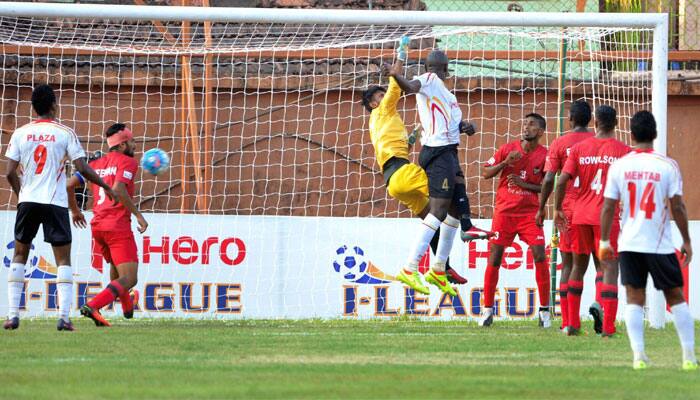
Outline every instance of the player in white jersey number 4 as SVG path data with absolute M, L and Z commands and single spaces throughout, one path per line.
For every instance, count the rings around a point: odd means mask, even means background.
M 447 77 L 449 60 L 443 51 L 434 50 L 427 56 L 426 67 L 428 72 L 410 81 L 401 75 L 399 70 L 392 70 L 391 75 L 406 94 L 415 94 L 421 124 L 424 130 L 421 140 L 422 147 L 419 158 L 419 163 L 428 176 L 429 202 L 429 214 L 424 218 L 417 241 L 410 255 L 407 264 L 398 275 L 399 280 L 416 290 L 424 293 L 428 291 L 422 284 L 418 276 L 418 264 L 435 233 L 439 229 L 439 239 L 435 257 L 430 270 L 425 275 L 426 281 L 438 287 L 442 292 L 455 296 L 456 292 L 450 285 L 445 274 L 445 263 L 449 255 L 457 232 L 461 227 L 463 240 L 486 239 L 491 234 L 473 226 L 470 219 L 470 213 L 464 177 L 458 157 L 458 147 L 460 140 L 460 133 L 473 134 L 476 128 L 462 118 L 462 114 L 456 98 L 446 87 L 443 81 Z
M 40 226 L 43 226 L 44 240 L 52 245 L 57 267 L 57 287 L 59 311 L 59 319 L 57 327 L 58 331 L 70 331 L 74 330 L 69 318 L 72 296 L 72 274 L 70 256 L 72 238 L 68 209 L 65 170 L 65 158 L 70 159 L 77 170 L 87 179 L 103 187 L 110 199 L 116 198 L 114 193 L 87 164 L 85 154 L 73 130 L 55 121 L 56 107 L 56 97 L 52 88 L 47 85 L 40 85 L 32 91 L 32 107 L 40 118 L 17 129 L 12 136 L 6 152 L 7 161 L 6 176 L 14 193 L 19 198 L 14 230 L 15 236 L 14 253 L 8 276 L 8 318 L 3 324 L 4 329 L 13 330 L 19 328 L 19 306 L 24 289 L 25 267 L 31 246 Z
M 632 137 L 637 149 L 612 164 L 608 173 L 604 204 L 601 214 L 601 235 L 599 254 L 601 260 L 610 258 L 613 253 L 609 241 L 614 212 L 618 201 L 622 201 L 622 224 L 618 244 L 622 283 L 626 287 L 627 299 L 625 314 L 628 335 L 634 358 L 633 369 L 646 369 L 648 361 L 644 348 L 644 315 L 645 293 L 648 275 L 651 275 L 655 288 L 663 291 L 667 302 L 670 307 L 681 344 L 683 356 L 682 369 L 686 371 L 696 370 L 698 366 L 694 350 L 694 322 L 683 294 L 683 279 L 673 240 L 667 202 L 683 240 L 681 250 L 686 266 L 692 259 L 692 250 L 688 229 L 688 219 L 682 196 L 682 179 L 678 166 L 674 160 L 653 151 L 653 142 L 657 135 L 655 118 L 649 111 L 640 111 L 631 118 Z

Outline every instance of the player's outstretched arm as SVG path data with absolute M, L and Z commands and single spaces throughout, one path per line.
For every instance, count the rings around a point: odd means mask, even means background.
M 97 174 L 88 164 L 85 157 L 80 157 L 73 161 L 75 167 L 82 176 L 89 181 L 94 183 L 103 188 L 107 196 L 113 201 L 118 202 L 117 197 L 111 187 L 104 182 Z
M 138 230 L 140 233 L 144 233 L 148 227 L 148 223 L 145 219 L 141 213 L 134 204 L 127 190 L 126 185 L 122 182 L 118 181 L 114 184 L 113 189 L 116 195 L 119 199 L 122 204 L 137 218 L 137 222 L 139 226 Z
M 551 171 L 546 173 L 542 183 L 539 198 L 539 207 L 538 211 L 536 215 L 536 224 L 539 226 L 543 226 L 544 221 L 545 217 L 545 210 L 547 202 L 553 191 L 556 174 Z
M 388 72 L 390 76 L 394 78 L 401 89 L 401 90 L 407 94 L 413 94 L 418 93 L 421 87 L 421 82 L 418 80 L 410 80 L 406 79 L 403 75 L 403 62 L 399 60 L 397 61 Z M 398 69 L 397 66 L 401 66 Z
M 75 227 L 82 228 L 86 228 L 87 224 L 86 220 L 83 214 L 78 205 L 77 200 L 75 194 L 75 188 L 81 185 L 80 179 L 76 176 L 72 176 L 67 182 L 66 191 L 67 189 L 68 203 L 71 214 L 72 220 Z
M 688 228 L 688 219 L 686 207 L 680 195 L 676 195 L 670 199 L 671 211 L 674 219 L 683 239 L 683 244 L 680 251 L 685 255 L 684 263 L 685 265 L 689 265 L 692 258 L 692 248 Z
M 13 191 L 18 198 L 21 187 L 21 182 L 19 177 L 17 173 L 17 169 L 19 165 L 18 161 L 8 158 L 6 166 L 6 177 Z

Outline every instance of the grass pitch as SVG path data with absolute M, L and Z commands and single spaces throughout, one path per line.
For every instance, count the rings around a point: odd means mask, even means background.
M 114 327 L 98 329 L 90 322 L 77 318 L 77 333 L 56 332 L 54 320 L 23 320 L 19 331 L 1 332 L 0 397 L 9 399 L 194 398 L 358 398 L 585 399 L 700 398 L 700 373 L 680 372 L 680 351 L 675 330 L 670 325 L 663 331 L 646 330 L 647 352 L 653 362 L 649 370 L 639 372 L 631 370 L 631 354 L 626 336 L 604 341 L 589 331 L 586 336 L 574 338 L 564 337 L 556 329 L 542 330 L 534 322 L 497 322 L 488 330 L 466 322 L 428 322 L 412 320 L 355 321 L 347 320 L 319 321 L 160 321 L 154 320 L 116 321 Z

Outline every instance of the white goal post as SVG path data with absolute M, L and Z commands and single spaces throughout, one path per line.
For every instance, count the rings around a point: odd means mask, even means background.
M 246 316 L 245 312 L 228 307 L 229 301 L 246 303 L 241 309 L 255 309 L 252 317 L 324 317 L 355 315 L 368 316 L 356 310 L 363 305 L 362 289 L 324 278 L 325 274 L 313 277 L 309 287 L 321 289 L 310 301 L 303 292 L 309 283 L 291 276 L 284 256 L 299 256 L 305 265 L 329 264 L 331 274 L 335 261 L 330 264 L 316 252 L 316 243 L 295 254 L 295 250 L 273 244 L 271 250 L 264 235 L 282 235 L 289 242 L 297 239 L 295 229 L 308 230 L 308 237 L 324 242 L 335 233 L 327 230 L 332 226 L 330 219 L 345 217 L 349 223 L 338 228 L 338 235 L 343 238 L 339 243 L 354 249 L 356 257 L 366 256 L 367 250 L 359 250 L 352 241 L 372 229 L 372 221 L 385 228 L 393 221 L 404 227 L 407 222 L 389 218 L 364 218 L 367 217 L 408 217 L 406 210 L 374 205 L 374 191 L 382 192 L 381 179 L 363 177 L 363 172 L 351 168 L 339 172 L 324 170 L 324 158 L 313 152 L 341 145 L 344 151 L 337 156 L 355 163 L 359 170 L 374 165 L 372 156 L 366 154 L 367 140 L 362 141 L 359 151 L 351 139 L 338 138 L 326 141 L 298 126 L 313 125 L 313 120 L 321 117 L 313 109 L 314 106 L 322 108 L 320 114 L 337 113 L 331 130 L 350 129 L 356 122 L 343 122 L 342 114 L 350 110 L 359 119 L 365 118 L 363 109 L 339 95 L 337 99 L 327 94 L 320 96 L 315 92 L 353 81 L 353 75 L 361 77 L 362 84 L 350 83 L 354 95 L 369 83 L 377 83 L 379 70 L 370 68 L 370 56 L 363 55 L 367 62 L 361 66 L 351 63 L 346 70 L 344 62 L 353 58 L 353 52 L 345 49 L 379 49 L 380 57 L 392 57 L 394 43 L 403 33 L 416 33 L 421 38 L 439 38 L 458 51 L 476 55 L 482 61 L 503 50 L 494 50 L 489 54 L 487 39 L 489 35 L 507 38 L 507 51 L 515 55 L 501 65 L 496 62 L 472 67 L 467 58 L 457 68 L 463 68 L 464 84 L 460 89 L 466 93 L 474 88 L 466 85 L 475 77 L 493 80 L 517 75 L 520 86 L 510 91 L 521 96 L 532 96 L 534 100 L 522 100 L 521 108 L 533 110 L 538 107 L 537 92 L 542 90 L 535 81 L 557 81 L 543 66 L 552 60 L 545 49 L 538 48 L 541 43 L 556 44 L 563 40 L 585 43 L 572 57 L 580 63 L 578 83 L 586 98 L 596 102 L 615 97 L 627 109 L 622 113 L 628 121 L 633 111 L 648 104 L 657 120 L 659 136 L 655 149 L 666 154 L 667 115 L 668 14 L 573 13 L 495 13 L 496 12 L 369 11 L 367 10 L 178 7 L 178 6 L 136 6 L 136 5 L 53 4 L 0 2 L 0 44 L 3 56 L 10 56 L 1 69 L 11 71 L 18 88 L 34 80 L 22 75 L 21 60 L 15 61 L 12 57 L 50 54 L 41 66 L 28 67 L 55 82 L 61 82 L 66 65 L 76 70 L 83 61 L 77 55 L 88 58 L 89 76 L 83 77 L 78 71 L 67 86 L 72 96 L 78 98 L 78 92 L 92 90 L 96 83 L 114 86 L 114 90 L 100 89 L 106 98 L 108 93 L 123 101 L 124 90 L 135 89 L 140 78 L 146 86 L 155 85 L 158 96 L 165 93 L 180 102 L 179 92 L 186 92 L 182 101 L 186 105 L 168 107 L 168 116 L 152 117 L 158 111 L 146 107 L 143 112 L 131 111 L 127 123 L 140 124 L 143 114 L 152 118 L 161 118 L 164 134 L 145 140 L 143 146 L 155 146 L 182 140 L 182 146 L 172 151 L 174 161 L 194 158 L 192 161 L 182 161 L 178 167 L 192 176 L 197 207 L 189 210 L 184 199 L 180 208 L 169 200 L 158 200 L 167 197 L 179 183 L 183 198 L 188 197 L 184 181 L 180 182 L 173 172 L 168 182 L 144 175 L 142 180 L 148 180 L 148 190 L 141 189 L 140 196 L 153 205 L 147 210 L 155 213 L 150 217 L 157 221 L 159 213 L 172 213 L 163 219 L 178 225 L 163 228 L 162 238 L 172 231 L 183 232 L 172 246 L 164 238 L 156 244 L 150 242 L 151 250 L 167 247 L 172 254 L 180 251 L 199 254 L 198 263 L 217 263 L 209 256 L 218 252 L 224 266 L 231 266 L 235 259 L 255 256 L 257 249 L 272 256 L 260 255 L 259 264 L 269 264 L 274 259 L 285 265 L 272 268 L 269 279 L 287 280 L 287 283 L 274 283 L 265 298 L 252 296 L 251 291 L 268 291 L 264 277 L 255 275 L 255 272 L 233 273 L 217 268 L 217 276 L 237 281 L 228 285 L 206 286 L 203 282 L 198 290 L 186 285 L 191 279 L 192 271 L 171 279 L 180 281 L 180 298 L 191 297 L 180 302 L 189 308 L 193 290 L 224 296 L 221 314 L 200 311 L 200 315 L 217 317 L 230 313 Z M 271 146 L 266 148 L 265 161 L 255 157 L 261 137 L 303 140 L 317 147 L 293 156 L 294 167 L 305 172 L 321 170 L 316 177 L 320 183 L 309 186 L 305 190 L 295 183 L 285 186 L 285 155 L 276 155 Z M 342 66 L 336 71 L 312 68 L 315 76 L 305 87 L 308 71 L 301 69 L 295 74 L 272 62 L 264 66 L 272 71 L 264 89 L 259 88 L 249 97 L 247 80 L 265 81 L 254 74 L 260 74 L 264 63 L 259 53 L 272 54 L 270 58 L 281 57 L 282 60 L 318 65 L 319 59 L 332 60 Z M 181 125 L 179 119 L 190 121 L 200 118 L 203 124 L 213 118 L 213 127 L 252 127 L 256 140 L 247 142 L 242 139 L 234 146 L 222 136 L 211 135 L 211 143 L 199 143 L 197 128 L 183 128 L 182 139 L 175 133 Z M 497 122 L 488 122 L 489 108 L 508 107 L 485 94 L 473 106 L 481 108 L 482 126 L 490 126 L 493 139 L 477 155 L 483 161 L 496 143 L 512 137 L 518 119 L 509 113 L 500 116 L 507 129 L 496 128 Z M 220 235 L 226 228 L 216 227 L 216 232 L 203 234 L 206 239 L 192 239 L 185 229 L 186 226 L 209 226 L 220 224 L 217 214 L 235 214 L 227 217 L 227 224 L 240 224 L 246 227 L 246 233 L 260 243 L 248 246 L 248 252 L 232 239 Z M 283 117 L 274 120 L 269 114 L 286 111 L 270 99 L 281 82 L 293 88 L 289 90 L 291 105 L 300 106 L 307 97 L 301 96 L 311 88 L 311 110 L 304 114 L 296 111 L 294 128 L 287 124 Z M 327 210 L 330 207 L 318 199 L 323 195 L 331 196 L 332 191 L 351 188 L 355 179 L 372 194 L 369 199 L 349 193 L 344 203 L 359 206 L 339 216 Z M 250 176 L 223 168 L 219 171 L 219 178 L 213 177 L 207 164 L 223 160 L 227 165 L 230 155 L 240 152 L 238 165 L 246 168 L 257 163 L 268 162 L 279 171 L 273 175 L 251 171 Z M 181 38 L 173 38 L 168 23 L 206 23 L 202 30 L 218 30 L 218 42 L 210 39 L 188 42 Z M 194 70 L 207 71 L 206 63 L 232 63 L 230 75 L 218 77 L 204 71 L 201 76 L 179 84 L 164 83 L 169 78 L 170 69 L 194 76 Z M 636 70 L 621 78 L 610 70 L 597 82 L 602 63 L 651 63 L 651 68 Z M 99 106 L 76 101 L 66 124 L 88 124 Z M 665 320 L 663 301 L 656 292 L 650 297 L 649 318 L 653 326 L 662 326 Z M 92 72 L 93 57 L 107 57 L 99 54 L 108 54 L 123 62 L 133 62 L 133 68 L 119 69 L 114 78 L 106 76 L 110 60 L 95 58 L 93 62 L 103 68 Z M 621 51 L 607 50 L 602 45 L 614 40 L 609 37 L 621 31 L 634 48 Z M 374 315 L 385 315 L 376 312 L 381 307 L 389 307 L 381 285 L 373 287 Z M 229 201 L 243 191 L 244 183 L 255 199 L 245 206 L 231 206 Z M 120 21 L 157 22 L 150 30 L 120 29 Z M 224 100 L 211 100 L 198 89 L 206 86 L 208 91 L 231 86 Z M 286 41 L 284 34 L 270 38 L 271 29 L 288 29 L 300 39 L 298 42 Z M 285 190 L 307 196 L 296 210 L 294 201 L 285 204 Z M 85 233 L 78 238 L 79 255 L 84 256 L 90 252 Z M 472 268 L 472 261 L 464 261 L 465 249 L 455 250 L 452 257 L 463 260 L 455 265 Z M 163 266 L 153 267 L 160 275 L 157 278 L 172 289 L 169 276 L 162 276 L 168 270 Z M 39 34 L 34 30 L 44 20 L 57 31 Z M 316 30 L 315 26 L 337 26 L 347 30 L 325 35 L 323 29 Z M 91 132 L 85 143 L 101 146 L 100 132 Z M 14 106 L 20 120 L 28 121 L 29 107 Z M 338 301 L 348 302 L 351 294 L 354 308 L 331 310 Z M 11 227 L 11 212 L 14 206 L 8 194 L 6 197 L 7 227 Z M 477 199 L 476 209 L 493 208 L 492 196 L 483 202 Z M 275 204 L 268 205 L 264 198 L 270 186 L 275 191 Z M 180 57 L 192 55 L 205 58 L 200 65 L 191 60 L 180 62 Z M 69 34 L 81 30 L 90 31 L 85 42 Z M 257 58 L 261 66 L 251 73 L 248 58 Z M 624 79 L 630 79 L 634 94 L 618 94 L 625 91 Z M 378 258 L 390 274 L 394 266 L 385 267 L 386 260 L 394 259 L 384 254 Z M 238 256 L 227 254 L 224 246 L 238 246 Z M 415 55 L 430 47 L 420 43 L 410 51 Z M 559 108 L 555 101 L 545 96 L 544 107 Z M 139 107 L 132 98 L 116 108 Z M 330 189 L 323 189 L 324 178 L 336 178 Z M 0 315 L 6 303 L 4 292 L 0 291 Z M 314 55 L 323 51 L 338 50 L 326 58 Z M 245 31 L 247 41 L 236 41 L 236 33 Z M 415 110 L 405 102 L 402 111 L 413 115 Z M 531 69 L 517 66 L 517 59 L 529 63 Z M 80 105 L 91 109 L 87 117 L 80 112 Z M 122 85 L 117 78 L 127 76 L 131 83 Z M 161 33 L 167 40 L 158 41 L 152 38 Z M 11 229 L 6 227 L 3 238 L 11 237 Z M 306 303 L 320 306 L 307 312 Z M 3 125 L 3 133 L 9 133 L 13 126 Z M 153 94 L 147 90 L 137 93 L 146 97 Z M 291 298 L 279 293 L 282 290 L 293 293 Z M 136 45 L 130 35 L 141 35 Z M 387 253 L 398 251 L 397 248 L 378 250 Z M 371 237 L 383 243 L 379 232 Z M 432 298 L 433 303 L 444 303 L 444 299 Z M 651 43 L 645 42 L 646 33 L 653 38 Z M 473 187 L 469 195 L 481 196 Z M 585 67 L 584 63 L 597 64 L 596 68 Z M 233 64 L 244 64 L 242 72 Z M 262 219 L 250 220 L 245 217 L 258 216 Z M 255 235 L 257 229 L 271 229 Z M 152 292 L 171 289 L 156 287 Z M 239 182 L 232 190 L 228 183 Z M 533 28 L 532 31 L 520 32 L 519 29 Z M 470 141 L 470 147 L 483 144 Z M 651 96 L 644 95 L 651 85 Z M 553 121 L 562 117 L 545 116 Z M 339 256 L 342 248 L 334 244 Z M 143 313 L 149 316 L 159 316 L 158 313 Z M 159 296 L 160 305 L 168 303 Z M 202 189 L 209 179 L 210 188 Z M 188 148 L 193 149 L 194 155 L 188 155 Z M 3 116 L 13 113 L 1 110 Z M 3 146 L 9 136 L 3 135 Z M 408 299 L 403 308 L 409 310 Z M 434 312 L 442 316 L 440 307 Z M 93 82 L 93 73 L 100 79 Z M 238 63 L 233 57 L 245 59 Z M 551 28 L 538 33 L 539 28 Z M 462 296 L 474 296 L 473 291 Z M 265 120 L 257 125 L 258 117 Z M 419 62 L 412 72 L 419 70 Z M 143 75 L 137 69 L 147 70 Z M 368 188 L 366 182 L 375 182 Z M 221 57 L 224 61 L 210 59 Z M 106 30 L 106 33 L 92 31 Z M 7 188 L 0 187 L 7 194 Z

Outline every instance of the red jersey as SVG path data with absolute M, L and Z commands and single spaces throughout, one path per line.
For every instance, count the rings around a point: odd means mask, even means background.
M 595 136 L 595 132 L 575 132 L 571 131 L 562 136 L 555 139 L 551 144 L 548 151 L 546 162 L 544 168 L 544 173 L 551 172 L 557 173 L 562 170 L 567 160 L 571 147 L 584 140 Z M 572 179 L 567 183 L 563 206 L 563 210 L 573 210 L 575 201 L 578 196 L 578 191 L 579 183 L 577 179 Z
M 562 171 L 571 175 L 571 179 L 578 179 L 580 185 L 577 199 L 575 203 L 572 223 L 576 225 L 600 225 L 600 215 L 604 199 L 603 194 L 610 165 L 619 158 L 631 151 L 630 147 L 617 139 L 611 138 L 601 139 L 593 136 L 571 147 L 569 156 Z M 619 212 L 614 215 L 619 219 Z
M 535 215 L 539 207 L 538 193 L 509 184 L 507 177 L 512 174 L 520 176 L 525 182 L 540 185 L 544 176 L 544 166 L 547 153 L 547 149 L 539 144 L 533 151 L 526 153 L 522 147 L 520 139 L 501 146 L 487 163 L 491 166 L 498 164 L 505 160 L 511 151 L 519 151 L 522 155 L 521 159 L 501 171 L 496 197 L 496 204 L 495 213 L 499 215 L 512 216 Z
M 122 204 L 116 204 L 106 196 L 103 189 L 95 184 L 92 184 L 93 202 L 93 217 L 91 223 L 92 229 L 96 231 L 131 231 L 131 214 L 127 208 Z M 90 165 L 102 179 L 106 183 L 111 187 L 118 181 L 124 183 L 130 198 L 134 193 L 134 180 L 138 167 L 137 161 L 133 158 L 118 152 L 109 152 L 104 156 L 90 163 Z

